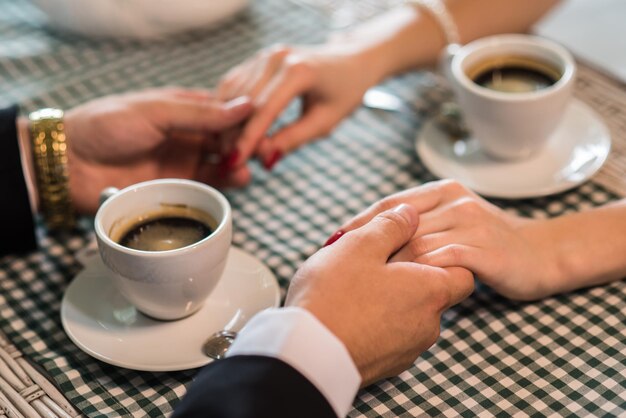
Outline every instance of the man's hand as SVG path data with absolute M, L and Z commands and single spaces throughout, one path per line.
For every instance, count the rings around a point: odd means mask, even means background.
M 361 374 L 364 386 L 384 377 L 396 375 L 409 367 L 417 357 L 435 342 L 439 334 L 440 318 L 443 311 L 467 297 L 473 291 L 473 278 L 470 272 L 462 268 L 441 268 L 410 262 L 388 262 L 389 258 L 407 243 L 416 232 L 418 221 L 417 211 L 408 205 L 401 205 L 393 209 L 378 214 L 362 226 L 348 233 L 333 245 L 324 248 L 310 258 L 297 272 L 288 291 L 286 305 L 300 306 L 310 311 L 345 344 Z
M 145 180 L 170 177 L 194 179 L 218 186 L 242 186 L 251 180 L 249 170 L 242 166 L 235 170 L 225 170 L 224 144 L 218 139 L 218 133 L 239 124 L 251 114 L 252 106 L 248 98 L 240 98 L 224 103 L 215 99 L 209 91 L 166 88 L 106 97 L 92 101 L 66 112 L 65 120 L 67 140 L 69 145 L 68 160 L 70 176 L 70 189 L 73 202 L 79 212 L 88 213 L 96 211 L 100 190 L 110 186 L 121 188 Z

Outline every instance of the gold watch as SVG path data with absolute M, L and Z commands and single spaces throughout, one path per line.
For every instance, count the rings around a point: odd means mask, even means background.
M 29 115 L 31 137 L 34 163 L 41 209 L 49 229 L 69 229 L 75 226 L 75 214 L 73 210 L 69 190 L 69 184 L 66 136 L 65 136 L 62 110 L 49 108 L 36 111 Z

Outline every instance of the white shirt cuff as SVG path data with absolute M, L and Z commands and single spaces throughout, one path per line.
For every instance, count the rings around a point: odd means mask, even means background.
M 315 385 L 331 405 L 338 417 L 345 417 L 350 409 L 361 382 L 361 377 L 348 351 L 342 342 L 319 321 L 316 317 L 306 310 L 298 307 L 289 307 L 277 309 L 268 309 L 254 316 L 240 333 L 228 352 L 227 357 L 239 355 L 258 355 L 276 358 L 288 364 L 299 372 Z

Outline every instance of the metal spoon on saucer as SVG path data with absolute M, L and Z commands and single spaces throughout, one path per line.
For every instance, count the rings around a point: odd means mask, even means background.
M 202 349 L 205 355 L 216 360 L 219 360 L 225 357 L 225 355 L 237 336 L 237 332 L 223 330 L 215 333 L 207 339 L 207 341 L 203 344 Z
M 455 102 L 449 101 L 445 101 L 442 103 L 437 104 L 434 114 L 434 120 L 436 124 L 440 129 L 448 134 L 452 139 L 457 140 L 465 138 L 469 135 L 469 131 L 464 122 L 459 106 Z M 411 111 L 411 107 L 397 96 L 377 88 L 370 88 L 365 94 L 363 98 L 363 103 L 366 107 L 391 112 L 396 112 Z M 419 111 L 421 107 L 417 107 L 413 109 Z
M 422 101 L 416 101 L 408 102 L 396 95 L 379 88 L 374 87 L 367 90 L 363 97 L 362 101 L 363 105 L 371 109 L 380 110 L 395 113 L 393 112 L 402 113 L 424 113 L 427 108 L 427 104 Z
M 369 108 L 382 110 L 392 112 L 400 112 L 407 109 L 407 105 L 397 96 L 376 88 L 370 88 L 365 94 L 363 98 L 363 104 Z
M 457 140 L 467 138 L 470 134 L 469 130 L 464 121 L 459 105 L 454 102 L 443 102 L 434 117 L 434 122 L 442 131 L 447 133 L 451 139 Z
M 239 332 L 243 327 L 249 318 L 240 310 L 238 310 L 232 320 L 224 326 L 224 329 L 214 333 L 205 341 L 202 347 L 204 354 L 213 359 L 219 360 L 224 358 L 228 350 L 236 338 Z

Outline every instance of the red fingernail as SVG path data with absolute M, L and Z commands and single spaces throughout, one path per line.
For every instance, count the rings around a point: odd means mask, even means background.
M 226 164 L 225 165 L 227 170 L 234 168 L 239 158 L 239 154 L 240 154 L 238 149 L 234 149 L 228 156 L 226 160 Z
M 323 246 L 324 247 L 328 246 L 334 243 L 335 242 L 345 234 L 345 231 L 341 230 L 339 230 L 333 234 L 326 242 Z
M 267 171 L 272 170 L 272 169 L 276 164 L 283 156 L 283 153 L 279 150 L 277 150 L 272 153 L 270 157 L 264 161 L 264 166 Z
M 225 179 L 230 171 L 230 170 L 227 164 L 227 161 L 223 161 L 217 168 L 217 174 L 219 179 Z

